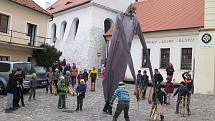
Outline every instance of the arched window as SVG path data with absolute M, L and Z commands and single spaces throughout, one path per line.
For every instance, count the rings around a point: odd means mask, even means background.
M 109 31 L 108 30 L 112 27 L 113 23 L 113 21 L 111 19 L 107 18 L 106 20 L 105 18 L 104 25 L 104 31 L 105 33 Z
M 55 43 L 57 38 L 56 36 L 56 32 L 57 28 L 56 29 L 56 24 L 54 24 L 56 23 L 52 24 L 51 29 L 51 34 L 52 42 Z
M 69 34 L 72 39 L 73 40 L 74 40 L 77 34 L 79 25 L 79 19 L 77 18 L 75 18 L 72 23 L 72 25 L 70 29 Z
M 61 30 L 60 34 L 61 40 L 64 36 L 67 24 L 66 20 L 65 22 L 64 20 L 61 24 Z

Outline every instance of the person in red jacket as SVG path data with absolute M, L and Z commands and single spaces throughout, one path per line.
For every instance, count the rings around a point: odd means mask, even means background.
M 174 85 L 171 81 L 172 78 L 171 77 L 167 77 L 166 79 L 167 81 L 165 86 L 165 90 L 167 97 L 167 103 L 165 104 L 170 105 L 170 101 L 171 103 L 170 99 L 172 94 L 174 90 Z

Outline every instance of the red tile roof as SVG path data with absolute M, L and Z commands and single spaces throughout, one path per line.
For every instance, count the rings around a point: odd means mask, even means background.
M 50 13 L 45 10 L 32 0 L 8 0 L 10 1 L 18 4 L 31 9 L 42 13 L 48 15 L 52 15 Z
M 70 9 L 84 4 L 91 2 L 91 0 L 58 0 L 58 1 L 48 8 L 47 7 L 47 11 L 53 14 L 53 13 L 57 13 L 62 11 Z
M 162 30 L 166 30 L 179 29 L 186 28 L 203 27 L 204 25 L 204 0 L 147 0 L 135 4 L 137 11 L 137 15 L 139 19 L 139 21 L 143 30 L 143 32 L 157 31 Z
M 145 1 L 135 3 L 136 8 L 136 12 L 143 32 L 161 31 L 164 30 L 173 30 L 177 29 L 190 28 L 203 27 L 204 25 L 204 0 L 143 0 Z M 104 35 L 108 36 L 112 35 L 112 30 L 114 29 L 111 29 Z

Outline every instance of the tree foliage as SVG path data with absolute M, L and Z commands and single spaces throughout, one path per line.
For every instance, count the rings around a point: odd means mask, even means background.
M 40 47 L 45 48 L 43 49 L 39 49 L 33 50 L 33 59 L 34 57 L 37 63 L 37 65 L 41 66 L 48 67 L 52 66 L 53 63 L 57 61 L 62 54 L 62 52 L 57 50 L 55 47 L 47 44 L 45 44 Z

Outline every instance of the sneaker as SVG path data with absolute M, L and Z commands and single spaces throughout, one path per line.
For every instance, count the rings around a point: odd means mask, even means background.
M 5 113 L 11 113 L 14 112 L 10 109 L 5 109 Z
M 74 110 L 77 111 L 79 111 L 79 109 Z
M 178 110 L 177 112 L 176 110 L 175 114 L 179 114 Z

